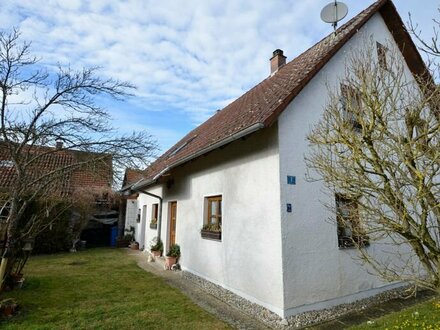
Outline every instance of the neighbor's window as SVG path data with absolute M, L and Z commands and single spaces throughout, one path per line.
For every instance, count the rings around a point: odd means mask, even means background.
M 362 125 L 358 120 L 356 116 L 356 112 L 360 111 L 362 108 L 362 100 L 359 91 L 352 87 L 341 83 L 341 99 L 344 117 L 347 122 L 352 126 L 355 131 L 359 131 L 362 130 Z
M 214 196 L 206 198 L 207 206 L 206 218 L 204 222 L 204 228 L 207 230 L 217 231 L 221 231 L 222 217 L 222 196 Z
M 381 68 L 386 70 L 388 69 L 387 62 L 387 56 L 386 58 L 387 52 L 387 48 L 383 45 L 378 42 L 376 43 L 377 49 L 377 53 L 379 65 Z
M 157 223 L 158 215 L 158 204 L 156 203 L 157 204 L 152 204 L 152 208 L 151 221 L 152 224 L 156 224 Z
M 369 245 L 368 238 L 363 231 L 359 222 L 358 203 L 357 199 L 348 197 L 338 194 L 335 196 L 336 202 L 337 232 L 338 232 L 338 246 L 341 248 L 360 246 L 365 246 Z

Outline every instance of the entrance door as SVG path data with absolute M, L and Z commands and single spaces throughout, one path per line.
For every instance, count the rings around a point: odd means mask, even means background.
M 176 218 L 177 206 L 177 202 L 170 202 L 169 206 L 170 204 L 169 211 L 170 209 L 169 218 L 169 223 L 170 227 L 169 232 L 169 246 L 170 246 L 176 242 L 175 240 L 176 230 Z

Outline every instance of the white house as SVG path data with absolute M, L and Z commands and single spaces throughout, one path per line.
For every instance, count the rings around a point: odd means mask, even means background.
M 305 178 L 307 170 L 304 159 L 308 149 L 306 137 L 311 128 L 321 117 L 327 100 L 328 86 L 338 86 L 348 53 L 361 46 L 366 35 L 381 44 L 394 43 L 406 62 L 406 74 L 408 78 L 425 73 L 426 68 L 392 2 L 388 0 L 379 0 L 330 35 L 288 63 L 281 50 L 275 51 L 271 60 L 271 75 L 188 134 L 146 170 L 142 179 L 123 189 L 138 192 L 137 205 L 141 215 L 136 229 L 138 242 L 147 249 L 152 238 L 160 235 L 166 248 L 175 242 L 181 246 L 181 268 L 219 285 L 284 317 L 310 310 L 324 308 L 370 296 L 393 287 L 370 275 L 353 258 L 357 251 L 346 247 L 338 234 L 336 224 L 326 221 L 332 214 L 323 206 L 323 202 L 336 203 L 325 194 L 321 182 L 308 182 Z M 200 231 L 208 223 L 213 231 L 221 229 L 221 233 Z M 151 218 L 157 218 L 157 228 L 149 228 Z M 375 249 L 373 243 L 368 249 Z

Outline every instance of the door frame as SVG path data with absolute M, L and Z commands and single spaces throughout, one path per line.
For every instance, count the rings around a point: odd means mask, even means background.
M 145 205 L 142 205 L 141 214 L 141 219 L 140 234 L 139 238 L 140 242 L 139 241 L 140 247 L 140 248 L 144 248 L 145 251 L 146 247 L 146 231 L 147 211 L 147 204 L 143 204 Z
M 172 208 L 174 204 L 175 206 L 175 211 L 174 218 L 175 216 L 174 227 L 174 240 L 173 244 L 177 243 L 176 242 L 177 221 L 177 201 L 169 201 L 168 204 L 168 232 L 167 243 L 168 249 L 171 245 L 171 238 L 172 230 L 171 226 Z

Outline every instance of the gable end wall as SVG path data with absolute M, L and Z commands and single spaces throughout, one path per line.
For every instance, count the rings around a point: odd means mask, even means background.
M 330 307 L 337 304 L 353 301 L 377 293 L 388 284 L 369 274 L 356 261 L 356 251 L 350 249 L 342 250 L 338 249 L 336 224 L 333 215 L 324 207 L 324 203 L 334 203 L 334 197 L 325 193 L 325 188 L 321 182 L 307 182 L 306 177 L 308 171 L 304 159 L 309 147 L 306 137 L 315 123 L 321 118 L 328 96 L 326 82 L 332 89 L 339 85 L 339 79 L 344 75 L 345 59 L 350 50 L 362 45 L 366 37 L 372 35 L 374 40 L 384 44 L 394 41 L 385 23 L 380 14 L 375 14 L 341 49 L 324 67 L 289 105 L 279 118 L 278 122 L 279 130 L 281 211 L 283 270 L 284 314 L 287 316 L 310 310 Z M 296 176 L 296 185 L 286 185 L 286 175 Z M 292 203 L 292 213 L 286 213 L 286 203 Z M 410 70 L 406 67 L 406 76 L 413 80 Z M 374 245 L 368 248 L 376 253 Z

